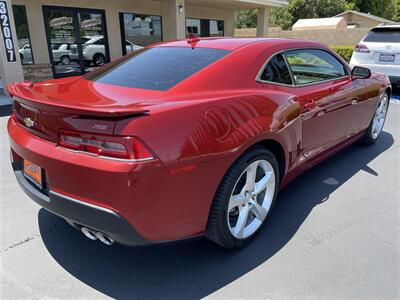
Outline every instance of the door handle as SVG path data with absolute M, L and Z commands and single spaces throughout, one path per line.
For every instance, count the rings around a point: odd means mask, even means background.
M 315 101 L 313 100 L 309 102 L 308 102 L 304 105 L 306 109 L 313 110 L 317 109 L 318 105 L 319 104 Z

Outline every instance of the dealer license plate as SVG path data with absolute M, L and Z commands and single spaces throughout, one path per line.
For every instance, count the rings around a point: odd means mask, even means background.
M 38 166 L 27 160 L 24 160 L 23 169 L 23 173 L 28 180 L 29 180 L 41 189 L 42 187 L 42 169 Z

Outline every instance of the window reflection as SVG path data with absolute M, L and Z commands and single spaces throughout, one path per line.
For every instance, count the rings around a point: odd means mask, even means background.
M 54 66 L 55 74 L 71 74 L 80 72 L 79 56 L 74 27 L 74 14 L 70 11 L 55 10 L 47 12 L 47 21 L 50 39 L 50 44 L 52 59 Z
M 45 13 L 46 19 L 46 26 L 54 71 L 56 77 L 78 75 L 90 71 L 94 68 L 102 66 L 109 61 L 108 43 L 105 34 L 105 22 L 104 15 L 101 11 L 84 9 L 46 7 Z
M 191 34 L 196 37 L 207 37 L 224 36 L 224 21 L 220 20 L 216 20 L 200 19 L 187 18 L 186 21 L 186 34 L 187 38 Z
M 15 25 L 17 36 L 17 40 L 19 48 L 19 53 L 21 60 L 21 64 L 32 64 L 34 63 L 29 34 L 29 30 L 26 13 L 26 9 L 24 5 L 12 5 L 14 17 Z
M 80 33 L 82 44 L 83 57 L 85 64 L 85 70 L 88 71 L 92 70 L 93 67 L 98 67 L 102 66 L 109 61 L 108 56 L 106 52 L 106 41 L 104 37 L 104 27 L 102 15 L 97 13 L 84 12 L 80 12 L 79 15 Z
M 186 21 L 187 33 L 187 37 L 189 34 L 193 34 L 193 36 L 199 37 L 203 36 L 201 34 L 201 24 L 199 19 L 189 19 L 189 17 Z
M 123 55 L 140 49 L 145 46 L 162 41 L 162 32 L 161 17 L 159 16 L 142 15 L 129 13 L 121 13 L 120 16 L 123 27 L 121 28 L 122 32 L 124 38 L 122 47 Z

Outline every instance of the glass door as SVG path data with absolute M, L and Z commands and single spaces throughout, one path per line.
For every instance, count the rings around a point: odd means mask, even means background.
M 109 58 L 105 29 L 105 25 L 103 13 L 97 13 L 90 10 L 81 10 L 78 12 L 79 26 L 79 30 L 80 40 L 82 44 L 84 67 L 85 72 L 91 71 L 95 67 L 99 67 L 110 61 Z
M 104 11 L 92 10 L 75 8 L 55 7 L 44 6 L 44 15 L 48 45 L 51 64 L 52 64 L 53 72 L 55 78 L 68 76 L 81 75 L 89 71 L 94 67 L 98 67 L 103 65 L 109 61 L 109 55 L 108 44 L 105 27 L 105 22 Z

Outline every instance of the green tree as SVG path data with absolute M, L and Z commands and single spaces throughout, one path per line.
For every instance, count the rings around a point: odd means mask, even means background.
M 354 5 L 349 3 L 345 0 L 290 0 L 288 5 L 283 7 L 272 10 L 271 17 L 271 22 L 282 27 L 284 30 L 288 29 L 296 22 L 300 19 L 311 18 L 320 18 L 331 17 L 340 13 L 346 10 L 354 7 Z
M 396 6 L 397 10 L 397 14 L 395 18 L 394 17 L 394 21 L 400 22 L 400 0 L 398 0 L 397 3 L 397 8 Z
M 347 2 L 354 4 L 356 10 L 366 13 L 370 13 L 377 16 L 391 20 L 395 19 L 399 16 L 400 4 L 399 0 L 350 0 Z
M 362 12 L 369 13 L 391 20 L 395 20 L 400 22 L 400 0 L 289 0 L 288 5 L 271 10 L 271 23 L 276 24 L 286 30 L 291 28 L 293 24 L 300 19 L 309 18 L 318 18 L 331 17 L 347 10 L 357 10 Z M 243 10 L 239 13 L 238 22 L 238 28 L 253 28 L 257 26 L 257 10 L 253 9 L 248 10 Z
M 253 28 L 257 27 L 257 10 L 255 9 L 247 9 L 245 10 L 241 10 L 238 15 L 237 26 L 239 28 Z

